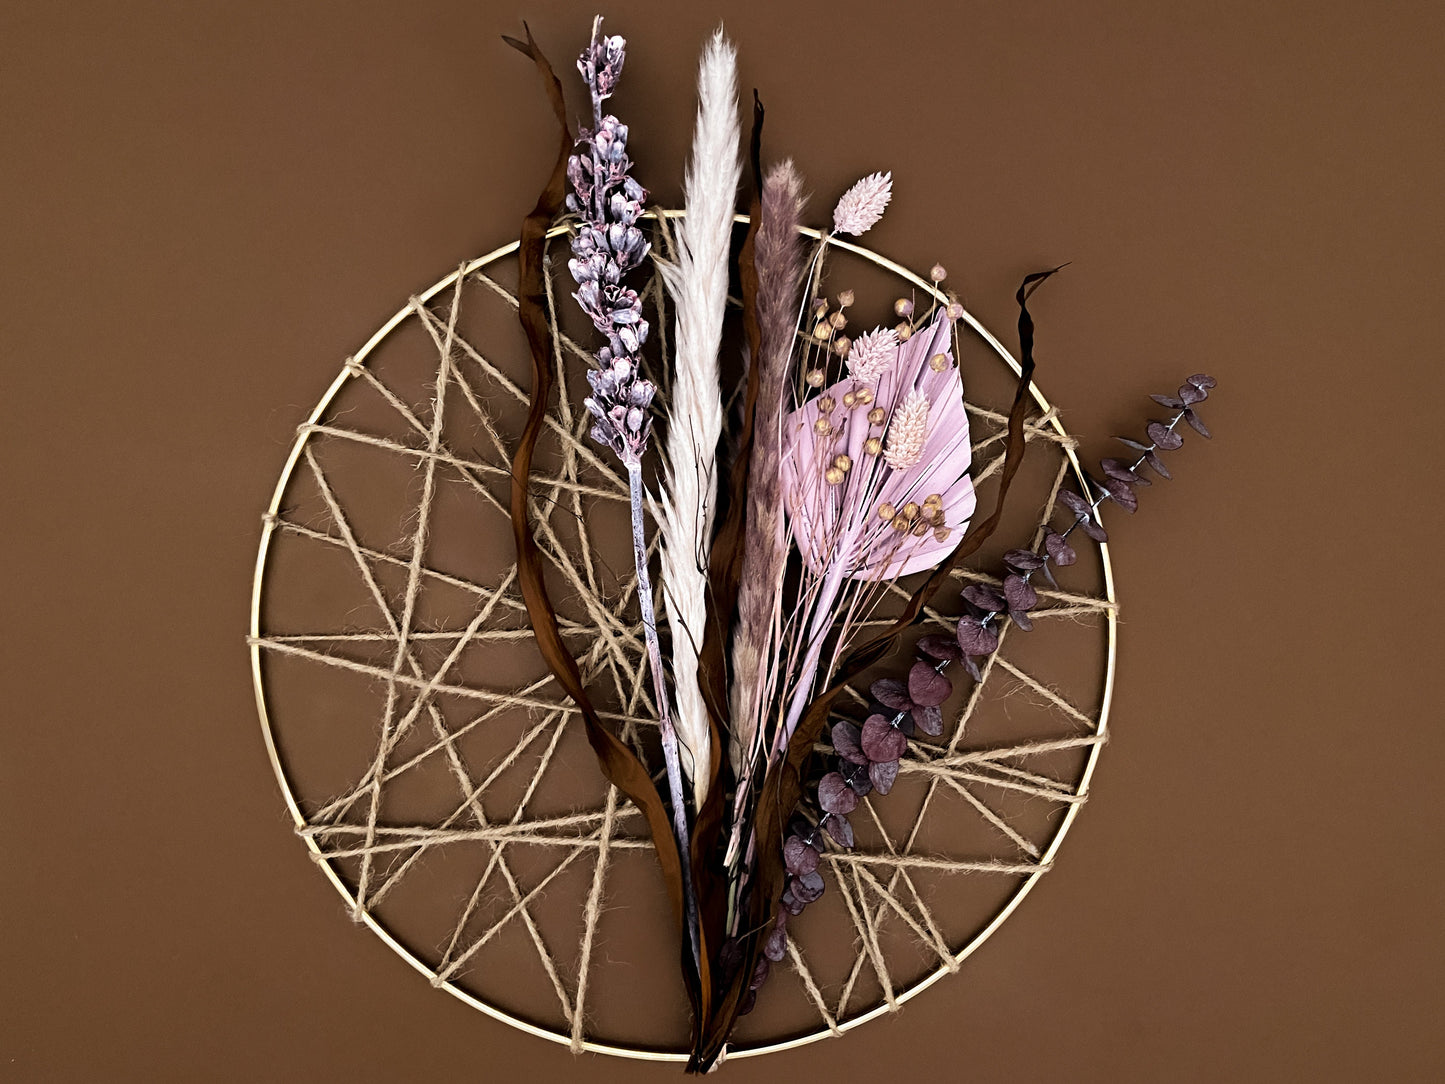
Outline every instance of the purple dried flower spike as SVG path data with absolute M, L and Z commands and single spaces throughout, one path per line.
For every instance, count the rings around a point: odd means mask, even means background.
M 625 39 L 620 36 L 598 37 L 601 16 L 595 20 L 592 41 L 579 57 L 577 66 L 584 80 L 592 91 L 595 104 L 610 97 L 620 76 L 625 59 Z
M 657 631 L 644 525 L 642 460 L 651 431 L 651 406 L 656 386 L 639 376 L 639 356 L 649 330 L 637 292 L 623 285 L 624 277 L 646 259 L 651 246 L 637 225 L 647 193 L 629 174 L 632 164 L 626 153 L 628 130 L 615 116 L 602 114 L 602 102 L 613 93 L 625 59 L 625 40 L 619 36 L 602 37 L 600 16 L 594 20 L 591 40 L 577 62 L 592 98 L 594 128 L 580 130 L 577 145 L 582 152 L 569 157 L 567 209 L 581 219 L 570 249 L 569 271 L 579 287 L 573 297 L 609 343 L 595 354 L 599 367 L 586 373 L 593 394 L 583 402 L 595 421 L 590 435 L 615 453 L 627 469 L 638 598 L 654 691 L 684 890 L 685 924 L 695 963 L 700 952 L 697 902 L 690 869 L 689 848 L 690 838 L 678 741 Z
M 609 343 L 596 354 L 599 368 L 586 374 L 594 395 L 584 403 L 595 419 L 591 436 L 625 461 L 642 456 L 651 432 L 650 406 L 656 390 L 651 382 L 638 377 L 638 357 L 649 331 L 637 292 L 623 285 L 624 277 L 646 259 L 651 246 L 637 225 L 647 193 L 629 174 L 632 164 L 626 153 L 628 130 L 615 116 L 602 114 L 602 102 L 613 93 L 625 59 L 625 41 L 621 36 L 600 37 L 600 17 L 594 24 L 592 41 L 578 59 L 578 67 L 590 90 L 594 114 L 594 128 L 580 130 L 577 146 L 585 151 L 569 157 L 567 209 L 582 219 L 571 245 L 570 273 L 579 286 L 574 298 Z

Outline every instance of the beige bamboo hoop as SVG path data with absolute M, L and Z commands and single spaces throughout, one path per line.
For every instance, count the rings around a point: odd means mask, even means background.
M 387 321 L 343 367 L 298 431 L 264 516 L 252 590 L 248 639 L 258 715 L 267 754 L 287 806 L 298 830 L 309 827 L 277 749 L 262 664 L 263 638 L 261 620 L 268 556 L 285 494 L 313 431 L 343 387 L 357 375 L 357 367 L 417 310 L 409 304 Z M 570 1034 L 538 1025 L 489 1003 L 445 978 L 401 943 L 364 907 L 358 916 L 388 947 L 435 985 L 488 1016 L 538 1037 L 591 1052 L 649 1061 L 685 1062 L 687 1053 L 621 1045 L 584 1039 L 578 1044 Z M 952 971 L 982 945 L 1018 907 L 1049 868 L 1078 813 L 1082 801 L 1070 802 L 1032 871 L 980 930 L 930 973 L 893 995 L 896 1006 L 907 1002 Z M 1107 544 L 1098 544 L 1105 593 L 1100 611 L 1106 616 L 1106 652 L 1099 716 L 1075 792 L 1081 800 L 1086 795 L 1107 733 L 1114 686 L 1118 639 L 1116 588 Z M 887 1002 L 818 1031 L 781 1041 L 728 1049 L 728 1058 L 749 1057 L 797 1048 L 834 1034 L 845 1033 L 892 1010 Z M 829 237 L 828 245 L 855 255 L 895 275 L 939 301 L 948 301 L 935 285 L 901 265 L 860 246 Z M 1075 482 L 1087 497 L 1092 493 L 1067 431 L 1043 393 L 1031 383 L 1030 394 L 1057 437 Z M 416 302 L 424 304 L 467 277 L 518 251 L 517 241 L 474 259 L 418 295 Z M 357 899 L 325 856 L 314 835 L 306 834 L 304 843 L 348 907 L 356 908 Z M 1016 375 L 1020 365 L 996 337 L 966 310 L 962 319 Z M 683 217 L 683 210 L 648 211 L 644 217 L 665 220 Z M 565 226 L 555 226 L 547 234 L 549 240 L 568 232 Z M 800 231 L 814 240 L 823 240 L 822 232 L 807 228 Z M 737 215 L 736 222 L 747 223 L 747 215 Z

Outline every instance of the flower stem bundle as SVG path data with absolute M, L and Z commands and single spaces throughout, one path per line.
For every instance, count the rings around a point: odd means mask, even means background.
M 712 1068 L 788 943 L 787 921 L 824 893 L 821 852 L 855 845 L 849 816 L 864 795 L 890 792 L 914 734 L 939 735 L 954 663 L 977 679 L 1005 620 L 1027 629 L 1038 595 L 1030 580 L 1073 563 L 1072 532 L 1103 540 L 1097 507 L 1109 499 L 1132 511 L 1146 466 L 1168 477 L 1158 453 L 1178 446 L 1181 422 L 1207 434 L 1194 409 L 1214 382 L 1201 374 L 1161 401 L 1176 412 L 1168 422 L 1152 422 L 1133 462 L 1105 459 L 1094 499 L 1062 490 L 1058 500 L 1076 517 L 1062 532 L 1047 528 L 1034 549 L 1009 551 L 999 585 L 967 587 L 955 637 L 924 636 L 905 677 L 872 680 L 869 715 L 860 723 L 833 710 L 840 693 L 893 653 L 957 566 L 977 552 L 998 526 L 1024 450 L 1035 337 L 1028 296 L 1058 268 L 1027 276 L 1017 290 L 1020 375 L 1009 412 L 994 507 L 979 520 L 957 329 L 964 313 L 936 264 L 925 300 L 898 298 L 888 319 L 855 336 L 848 332 L 855 291 L 824 294 L 824 256 L 833 237 L 862 235 L 878 223 L 892 201 L 892 173 L 874 172 L 849 187 L 832 207 L 831 228 L 809 258 L 803 241 L 804 181 L 790 159 L 762 169 L 762 104 L 754 97 L 748 234 L 736 253 L 732 229 L 742 168 L 735 51 L 719 28 L 703 49 L 698 76 L 698 108 L 673 259 L 654 254 L 642 222 L 647 193 L 631 174 L 627 126 L 602 109 L 620 79 L 627 43 L 601 34 L 600 16 L 577 63 L 590 97 L 591 121 L 571 147 L 560 88 L 533 41 L 514 42 L 543 73 L 564 140 L 558 164 L 523 232 L 519 310 L 531 346 L 536 381 L 531 412 L 513 466 L 512 512 L 523 595 L 543 657 L 579 709 L 603 771 L 644 812 L 681 928 L 681 959 L 693 1013 L 692 1072 Z M 553 348 L 541 280 L 546 228 L 560 217 L 564 194 L 572 228 L 573 297 L 603 341 L 587 374 L 592 438 L 612 451 L 626 472 L 639 610 L 662 750 L 662 780 L 601 721 L 560 638 L 527 519 L 526 488 L 550 385 L 545 372 Z M 665 411 L 644 372 L 649 325 L 629 276 L 651 258 L 673 302 L 675 342 Z M 746 343 L 737 432 L 728 432 L 725 333 L 734 260 Z M 649 510 L 659 544 L 664 627 L 659 629 L 649 564 Z M 647 455 L 654 428 L 660 431 L 660 471 Z M 813 757 L 818 742 L 832 744 L 828 764 Z M 904 599 L 898 613 L 883 610 L 889 595 Z

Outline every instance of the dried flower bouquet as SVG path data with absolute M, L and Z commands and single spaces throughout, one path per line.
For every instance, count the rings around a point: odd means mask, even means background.
M 935 265 L 928 306 L 899 298 L 890 321 L 852 339 L 846 334 L 854 293 L 823 295 L 823 262 L 830 237 L 863 235 L 879 221 L 892 200 L 892 174 L 873 173 L 846 190 L 833 209 L 831 229 L 810 259 L 802 242 L 803 181 L 790 160 L 761 169 L 761 103 L 752 105 L 748 231 L 739 253 L 732 244 L 734 215 L 744 171 L 734 49 L 720 30 L 704 45 L 698 77 L 698 113 L 673 261 L 657 257 L 640 222 L 648 194 L 632 175 L 627 126 L 603 109 L 623 73 L 625 41 L 602 33 L 600 16 L 577 64 L 591 101 L 590 127 L 569 133 L 562 87 L 533 41 L 508 41 L 535 61 L 561 129 L 556 165 L 521 234 L 519 312 L 534 357 L 534 398 L 513 463 L 511 508 L 522 592 L 541 654 L 579 708 L 602 771 L 645 813 L 678 920 L 680 958 L 693 1010 L 692 1071 L 712 1068 L 788 941 L 787 921 L 824 892 L 818 857 L 826 845 L 853 847 L 849 815 L 867 793 L 889 793 L 911 734 L 938 735 L 955 663 L 976 679 L 1006 620 L 1027 632 L 1038 595 L 1030 581 L 1074 562 L 1073 532 L 1104 539 L 1097 508 L 1107 500 L 1134 511 L 1147 468 L 1168 477 L 1159 452 L 1179 447 L 1181 422 L 1208 436 L 1195 408 L 1215 382 L 1198 374 L 1160 402 L 1175 411 L 1167 422 L 1152 422 L 1132 461 L 1105 459 L 1091 493 L 1059 493 L 1073 521 L 1046 529 L 1035 548 L 1009 550 L 999 588 L 969 586 L 954 637 L 922 636 L 906 673 L 869 684 L 871 711 L 860 725 L 831 710 L 841 690 L 895 655 L 904 635 L 945 581 L 996 530 L 1023 451 L 1033 344 L 1028 297 L 1053 271 L 1030 274 L 1018 289 L 1021 374 L 1009 418 L 995 507 L 978 521 L 956 328 L 964 310 L 945 290 L 946 271 Z M 663 752 L 664 787 L 635 752 L 604 725 L 559 634 L 525 509 L 532 454 L 549 403 L 552 346 L 543 269 L 546 231 L 558 220 L 571 226 L 573 298 L 600 336 L 587 401 L 593 439 L 618 458 L 627 477 L 639 603 Z M 662 414 L 641 360 L 650 329 L 629 274 L 654 259 L 676 311 L 670 404 Z M 746 372 L 740 425 L 728 427 L 720 364 L 732 261 L 741 283 Z M 647 514 L 656 519 L 666 640 L 659 635 L 647 541 Z M 878 620 L 884 598 L 907 577 L 906 604 L 892 620 Z M 650 477 L 645 452 L 659 431 L 661 472 Z M 824 763 L 813 750 L 825 738 L 834 752 Z

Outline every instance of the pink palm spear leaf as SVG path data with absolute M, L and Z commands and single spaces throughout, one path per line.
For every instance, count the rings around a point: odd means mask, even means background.
M 857 622 L 866 617 L 893 579 L 936 566 L 958 545 L 976 506 L 970 474 L 971 451 L 961 378 L 952 353 L 953 321 L 941 309 L 930 325 L 901 344 L 889 333 L 873 332 L 854 343 L 849 375 L 822 391 L 784 419 L 782 484 L 792 535 L 805 566 L 800 603 L 791 619 L 791 659 L 781 660 L 795 678 L 788 684 L 786 712 L 773 749 L 785 747 L 814 689 L 826 643 L 837 624 L 829 670 L 844 651 Z

